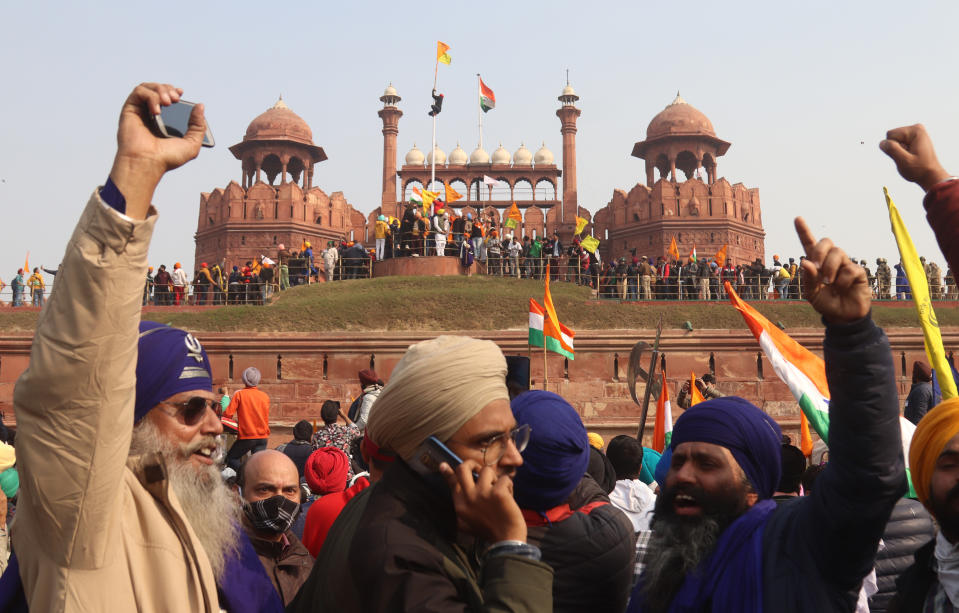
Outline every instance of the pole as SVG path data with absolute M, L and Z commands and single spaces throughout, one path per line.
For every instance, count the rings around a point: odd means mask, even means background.
M 661 313 L 655 341 L 652 350 L 650 366 L 647 379 L 643 402 L 641 409 L 641 415 L 637 437 L 641 442 L 643 437 L 648 414 L 648 409 L 652 384 L 654 380 L 657 363 L 659 356 L 659 346 L 663 323 L 663 314 Z
M 544 365 L 544 385 L 542 389 L 547 390 L 548 379 L 547 362 L 547 353 L 546 349 L 545 334 L 544 336 L 544 345 L 543 349 Z
M 436 122 L 438 116 L 434 115 L 432 125 L 432 147 L 430 155 L 431 157 L 431 178 L 429 191 L 433 191 L 433 185 L 435 182 L 435 162 L 436 140 Z

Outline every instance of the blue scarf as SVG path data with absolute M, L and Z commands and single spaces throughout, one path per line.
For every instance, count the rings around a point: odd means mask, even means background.
M 711 555 L 694 571 L 688 576 L 670 606 L 669 613 L 691 613 L 709 610 L 718 612 L 759 613 L 763 612 L 763 536 L 765 525 L 777 506 L 772 500 L 764 500 L 757 503 L 748 511 L 732 523 L 721 535 Z M 641 592 L 643 582 L 641 578 L 635 587 L 626 613 L 640 613 L 644 611 Z

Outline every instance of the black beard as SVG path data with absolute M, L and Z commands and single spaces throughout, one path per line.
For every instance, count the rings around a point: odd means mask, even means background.
M 721 533 L 747 509 L 745 486 L 719 497 L 710 497 L 700 487 L 682 486 L 671 490 L 664 490 L 656 500 L 651 526 L 652 530 L 641 581 L 646 610 L 652 613 L 665 613 L 684 582 L 688 573 L 697 568 L 701 562 L 711 554 Z M 673 505 L 674 498 L 679 492 L 693 497 L 701 506 L 703 513 L 698 516 L 684 516 L 676 514 Z
M 959 516 L 952 509 L 952 504 L 959 496 L 959 483 L 952 488 L 941 498 L 937 496 L 931 485 L 929 492 L 929 503 L 932 513 L 939 525 L 942 532 L 951 540 L 959 537 Z

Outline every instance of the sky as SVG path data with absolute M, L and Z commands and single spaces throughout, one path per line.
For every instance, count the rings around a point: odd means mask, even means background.
M 0 278 L 8 281 L 30 252 L 30 266 L 55 267 L 92 189 L 105 181 L 115 150 L 116 119 L 125 96 L 140 81 L 163 81 L 183 87 L 185 99 L 202 102 L 218 146 L 203 150 L 197 160 L 165 177 L 153 199 L 160 214 L 150 251 L 150 265 L 180 261 L 191 271 L 200 194 L 241 179 L 240 165 L 227 148 L 241 140 L 249 122 L 280 97 L 311 126 L 315 142 L 330 158 L 316 167 L 314 183 L 329 193 L 340 191 L 364 214 L 379 206 L 382 168 L 381 95 L 390 82 L 402 96 L 398 164 L 414 143 L 427 152 L 431 134 L 429 107 L 437 39 L 450 44 L 451 66 L 439 66 L 439 88 L 446 96 L 436 141 L 448 154 L 459 142 L 469 153 L 478 143 L 476 73 L 496 92 L 497 106 L 485 116 L 484 143 L 490 153 L 500 141 L 512 153 L 523 143 L 533 152 L 544 142 L 561 165 L 561 126 L 555 112 L 567 74 L 580 97 L 577 145 L 579 204 L 593 212 L 608 204 L 614 191 L 645 182 L 644 161 L 629 156 L 634 142 L 644 139 L 648 122 L 680 92 L 686 101 L 710 117 L 718 137 L 733 144 L 718 162 L 719 175 L 760 190 L 768 262 L 773 253 L 796 257 L 802 253 L 791 220 L 802 214 L 818 236 L 828 236 L 856 258 L 899 260 L 881 191 L 888 185 L 920 253 L 946 266 L 921 210 L 921 189 L 902 180 L 877 145 L 889 128 L 921 122 L 929 129 L 945 169 L 959 173 L 959 80 L 954 77 L 959 51 L 954 39 L 959 3 L 943 1 L 753 2 L 453 2 L 419 6 L 401 2 L 260 2 L 209 0 L 202 2 L 7 2 L 0 13 L 0 56 L 5 94 L 0 99 L 0 229 Z

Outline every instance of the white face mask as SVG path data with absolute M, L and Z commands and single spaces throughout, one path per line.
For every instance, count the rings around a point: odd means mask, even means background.
M 940 583 L 953 606 L 959 606 L 959 545 L 953 545 L 939 532 L 936 537 L 935 556 L 938 567 L 937 572 Z

